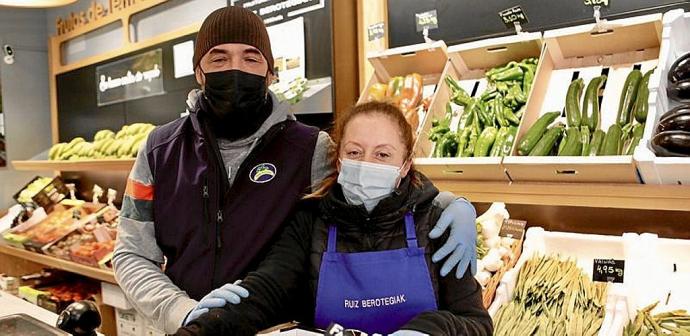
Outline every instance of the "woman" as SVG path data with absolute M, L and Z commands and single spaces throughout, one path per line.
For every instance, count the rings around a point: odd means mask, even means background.
M 451 277 L 437 278 L 438 271 L 429 257 L 440 247 L 426 237 L 442 211 L 432 201 L 439 191 L 412 167 L 413 132 L 400 110 L 390 104 L 371 102 L 355 107 L 337 122 L 333 139 L 335 143 L 334 162 L 338 170 L 303 204 L 256 272 L 250 273 L 242 284 L 251 294 L 239 304 L 212 310 L 178 331 L 178 335 L 254 335 L 257 331 L 276 324 L 282 313 L 303 305 L 310 313 L 310 320 L 316 327 L 325 328 L 332 322 L 369 333 L 387 334 L 400 330 L 397 335 L 492 335 L 492 321 L 481 301 L 481 288 L 467 269 L 461 279 Z M 302 294 L 302 284 L 307 284 L 307 294 Z

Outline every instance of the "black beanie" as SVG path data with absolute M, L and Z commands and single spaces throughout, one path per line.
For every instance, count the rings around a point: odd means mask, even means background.
M 228 6 L 214 11 L 206 18 L 197 34 L 193 59 L 194 65 L 194 70 L 198 66 L 203 56 L 215 46 L 228 43 L 240 43 L 250 45 L 257 48 L 264 56 L 268 64 L 269 71 L 273 74 L 274 59 L 271 51 L 270 40 L 265 26 L 261 18 L 249 10 L 236 6 Z

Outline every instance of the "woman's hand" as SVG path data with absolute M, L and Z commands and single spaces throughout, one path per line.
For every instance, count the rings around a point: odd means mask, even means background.
M 457 265 L 456 276 L 459 279 L 463 277 L 469 265 L 471 268 L 472 275 L 476 274 L 476 241 L 477 237 L 476 224 L 476 212 L 471 203 L 464 199 L 460 198 L 450 203 L 445 209 L 435 226 L 429 234 L 430 239 L 438 239 L 450 226 L 450 234 L 448 239 L 444 245 L 432 256 L 432 261 L 436 263 L 450 255 L 441 268 L 440 274 L 445 277 Z
M 249 296 L 249 292 L 244 288 L 240 286 L 241 280 L 238 280 L 232 284 L 228 283 L 219 288 L 214 290 L 201 299 L 195 308 L 190 311 L 183 322 L 182 326 L 186 326 L 190 322 L 207 312 L 211 309 L 223 307 L 228 303 L 233 304 L 239 304 L 242 298 L 246 298 Z

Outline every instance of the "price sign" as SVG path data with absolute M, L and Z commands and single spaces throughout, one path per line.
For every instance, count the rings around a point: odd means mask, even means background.
M 516 25 L 513 23 L 517 22 L 523 25 L 529 22 L 525 13 L 520 6 L 514 6 L 514 7 L 504 10 L 498 13 L 504 24 L 509 28 L 512 28 Z
M 438 24 L 437 11 L 435 10 L 425 12 L 421 13 L 415 13 L 416 25 L 417 32 L 421 32 L 425 29 L 434 29 L 438 28 Z
M 609 7 L 610 3 L 610 0 L 584 0 L 584 5 L 587 6 L 596 6 Z
M 604 282 L 623 283 L 624 279 L 625 260 L 603 259 L 594 259 L 593 264 L 593 281 Z
M 507 237 L 519 240 L 523 237 L 525 230 L 527 222 L 522 220 L 506 219 L 503 223 L 499 232 L 499 237 Z
M 385 27 L 383 22 L 381 22 L 368 26 L 367 30 L 368 32 L 368 41 L 372 41 L 377 40 L 383 38 L 385 33 L 384 28 Z

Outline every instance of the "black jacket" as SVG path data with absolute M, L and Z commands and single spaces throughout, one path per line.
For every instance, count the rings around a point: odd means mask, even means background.
M 370 214 L 361 206 L 353 206 L 345 203 L 340 186 L 336 184 L 327 196 L 317 201 L 305 201 L 257 271 L 250 273 L 241 285 L 249 290 L 250 296 L 240 304 L 212 310 L 178 331 L 178 335 L 253 335 L 258 331 L 284 321 L 287 312 L 305 308 L 308 313 L 301 321 L 309 324 L 313 323 L 318 278 L 322 254 L 326 250 L 328 225 L 335 224 L 338 228 L 337 252 L 352 252 L 377 251 L 404 248 L 406 244 L 404 229 L 404 214 L 409 210 L 413 210 L 419 246 L 426 247 L 426 257 L 439 307 L 439 311 L 422 313 L 401 328 L 420 331 L 432 335 L 491 335 L 493 330 L 492 321 L 482 303 L 482 289 L 467 269 L 463 278 L 457 279 L 453 273 L 443 278 L 439 276 L 440 265 L 431 262 L 431 255 L 444 243 L 447 236 L 433 241 L 428 238 L 429 232 L 443 211 L 432 203 L 438 191 L 422 174 L 415 174 L 419 183 L 412 183 L 409 177 L 403 180 L 400 187 L 389 198 L 382 200 Z

